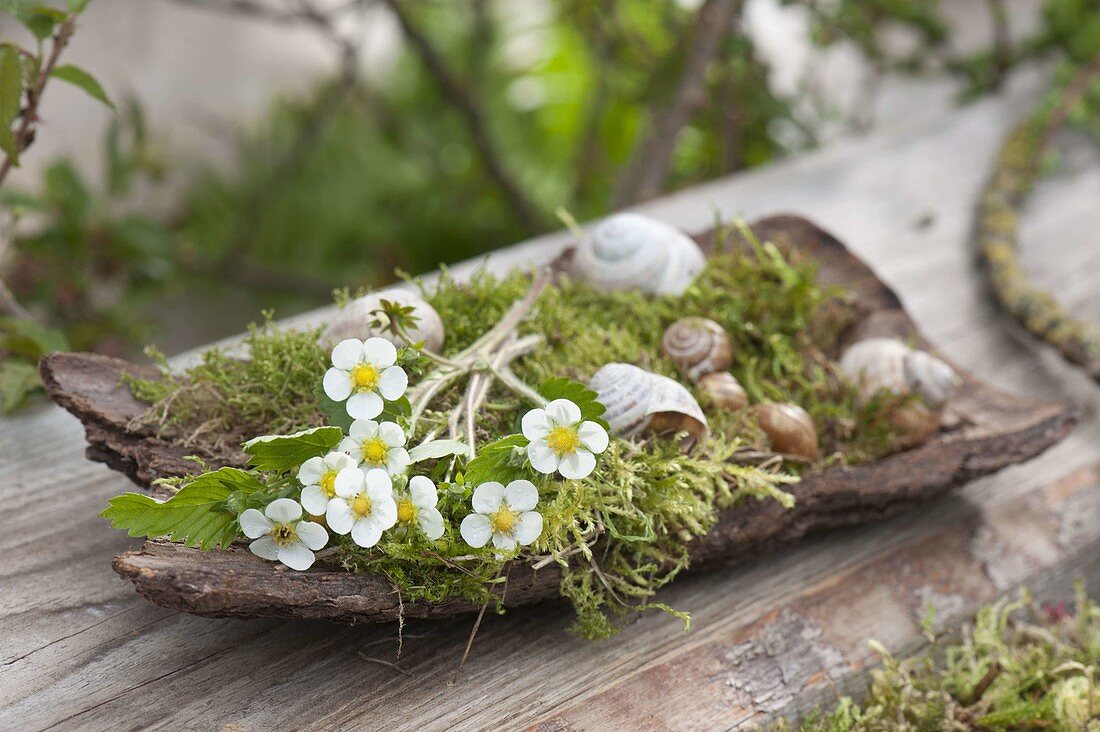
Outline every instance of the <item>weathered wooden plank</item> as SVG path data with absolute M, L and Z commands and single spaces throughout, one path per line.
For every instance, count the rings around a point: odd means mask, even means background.
M 1066 521 L 1065 516 L 1096 517 L 1090 477 L 1077 490 L 1043 488 L 1100 459 L 1100 390 L 1040 348 L 1012 336 L 986 302 L 966 248 L 972 202 L 1000 136 L 1034 99 L 1026 88 L 932 121 L 917 132 L 889 132 L 658 201 L 648 211 L 690 230 L 712 221 L 712 205 L 751 217 L 783 209 L 809 215 L 843 238 L 894 287 L 929 339 L 963 367 L 1002 389 L 1081 404 L 1089 420 L 1043 458 L 966 487 L 958 495 L 876 526 L 830 534 L 749 566 L 680 579 L 660 598 L 694 614 L 690 635 L 660 615 L 645 616 L 610 642 L 592 644 L 564 634 L 570 619 L 553 605 L 486 619 L 459 683 L 447 685 L 467 638 L 469 621 L 409 623 L 401 672 L 360 659 L 357 653 L 394 660 L 393 628 L 385 626 L 345 629 L 323 623 L 209 620 L 170 613 L 146 604 L 106 566 L 110 557 L 134 543 L 93 516 L 123 483 L 112 484 L 106 468 L 83 461 L 81 427 L 58 409 L 38 408 L 0 422 L 0 501 L 19 506 L 0 538 L 4 558 L 0 597 L 0 729 L 228 728 L 376 728 L 422 730 L 546 727 L 595 729 L 607 719 L 627 721 L 648 710 L 642 729 L 733 728 L 754 698 L 776 714 L 798 708 L 826 688 L 795 673 L 786 678 L 761 655 L 742 650 L 739 666 L 718 657 L 720 675 L 710 679 L 705 664 L 720 649 L 771 647 L 760 638 L 783 640 L 782 628 L 805 627 L 824 659 L 851 651 L 858 668 L 864 638 L 877 635 L 896 649 L 915 641 L 913 613 L 930 597 L 946 624 L 968 615 L 980 599 L 1020 581 L 1041 582 L 1055 595 L 1067 594 L 1074 575 L 1097 576 L 1096 518 Z M 1072 178 L 1051 180 L 1041 226 L 1024 221 L 1024 247 L 1073 246 L 1071 216 L 1095 210 L 1095 194 Z M 859 580 L 865 570 L 886 586 L 928 572 L 927 588 L 899 598 Z M 1053 270 L 1043 284 L 1100 283 L 1100 272 Z M 508 257 L 549 258 L 555 239 L 551 236 Z M 845 599 L 866 595 L 872 607 L 858 618 L 844 612 Z M 715 715 L 700 726 L 692 715 L 695 703 Z M 834 612 L 851 633 L 845 640 L 831 621 Z M 1052 496 L 1065 490 L 1075 502 L 1058 504 Z M 970 520 L 981 527 L 968 537 L 960 527 Z M 916 226 L 931 211 L 932 225 Z

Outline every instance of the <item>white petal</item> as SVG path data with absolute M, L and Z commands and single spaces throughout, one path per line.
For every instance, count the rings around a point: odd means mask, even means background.
M 406 443 L 406 435 L 398 424 L 391 422 L 384 422 L 379 425 L 378 431 L 378 435 L 387 447 L 403 447 Z
M 355 419 L 352 423 L 348 431 L 349 436 L 358 442 L 362 442 L 366 439 L 374 437 L 379 432 L 379 424 L 375 421 L 371 419 Z
M 383 402 L 381 398 L 376 392 L 371 391 L 369 392 L 359 392 L 351 396 L 346 403 L 346 412 L 354 419 L 370 420 L 377 416 L 382 412 L 383 406 Z
M 532 442 L 545 436 L 553 427 L 545 410 L 541 409 L 532 409 L 525 414 L 522 419 L 522 432 L 525 437 Z
M 351 536 L 354 542 L 361 547 L 368 548 L 374 546 L 379 540 L 383 530 L 381 526 L 377 521 L 370 518 L 364 518 L 355 522 L 351 532 Z
M 365 487 L 367 494 L 373 502 L 388 497 L 392 502 L 393 486 L 392 481 L 389 475 L 385 470 L 378 468 L 374 468 L 367 471 L 365 477 Z
M 395 346 L 387 340 L 379 337 L 373 337 L 366 340 L 363 346 L 364 361 L 378 369 L 382 369 L 395 363 L 397 354 Z
M 531 442 L 527 448 L 528 459 L 532 466 L 537 472 L 545 474 L 553 474 L 558 468 L 560 460 L 556 452 L 543 442 L 539 442 Z
M 505 490 L 503 484 L 494 481 L 484 483 L 478 486 L 475 490 L 472 497 L 472 506 L 474 511 L 481 514 L 487 514 L 496 511 L 500 506 L 503 496 Z
M 251 542 L 249 546 L 250 550 L 256 555 L 264 559 L 274 561 L 278 559 L 278 551 L 273 539 L 269 536 L 264 536 Z
M 376 521 L 383 530 L 391 528 L 396 524 L 397 518 L 397 506 L 391 494 L 377 499 L 372 496 L 372 509 L 370 519 Z
M 363 361 L 364 350 L 364 346 L 363 342 L 357 339 L 346 339 L 337 344 L 334 348 L 331 355 L 331 360 L 334 367 L 346 371 L 350 371 Z
M 312 550 L 318 550 L 324 547 L 328 540 L 328 533 L 322 526 L 314 522 L 308 521 L 300 521 L 296 529 L 298 536 L 302 543 Z
M 357 467 L 350 467 L 340 471 L 337 475 L 334 482 L 334 488 L 337 495 L 346 498 L 352 498 L 363 490 L 365 479 L 364 471 Z
M 570 426 L 574 425 L 581 420 L 582 416 L 579 407 L 569 400 L 563 399 L 557 399 L 549 403 L 545 408 L 548 416 L 553 423 L 558 426 Z
M 264 513 L 271 521 L 279 523 L 288 523 L 300 519 L 302 512 L 302 508 L 300 504 L 292 499 L 286 498 L 281 498 L 273 501 L 266 506 Z
M 390 366 L 381 373 L 379 381 L 377 385 L 377 389 L 384 398 L 390 401 L 394 401 L 400 398 L 406 391 L 408 384 L 408 376 L 402 368 L 397 366 Z
M 278 549 L 278 560 L 290 568 L 299 571 L 303 571 L 309 569 L 315 561 L 315 555 L 306 545 L 300 542 L 294 542 L 288 546 Z
M 326 372 L 323 378 L 323 389 L 325 394 L 334 401 L 339 402 L 348 398 L 352 391 L 352 384 L 350 375 L 345 371 L 335 368 L 330 368 Z
M 265 535 L 269 533 L 273 526 L 272 522 L 257 509 L 250 508 L 242 512 L 238 518 L 242 531 L 246 537 L 254 539 Z
M 337 473 L 341 470 L 351 467 L 355 467 L 357 463 L 350 455 L 342 451 L 335 451 L 330 453 L 324 458 L 324 462 L 327 469 Z
M 431 540 L 438 540 L 443 534 L 445 529 L 443 517 L 435 507 L 419 508 L 417 519 L 418 524 L 423 533 Z
M 579 479 L 584 478 L 591 474 L 595 467 L 596 461 L 594 456 L 588 451 L 578 449 L 572 453 L 568 454 L 563 457 L 559 466 L 559 471 L 564 478 L 571 479 Z
M 597 454 L 602 453 L 607 447 L 609 443 L 609 438 L 606 430 L 596 422 L 588 421 L 584 421 L 578 429 L 578 436 L 583 446 L 590 451 Z
M 392 448 L 388 451 L 386 469 L 389 474 L 394 475 L 400 475 L 404 473 L 411 461 L 408 451 L 403 448 L 399 447 L 397 448 Z
M 297 477 L 300 483 L 306 486 L 318 483 L 326 470 L 325 458 L 315 457 L 309 459 L 302 464 L 298 471 Z
M 353 465 L 358 464 L 357 462 L 361 457 L 361 444 L 351 437 L 345 437 L 338 446 L 338 450 L 348 455 L 353 461 Z
M 517 544 L 515 539 L 511 536 L 500 533 L 493 533 L 493 543 L 495 548 L 504 551 L 510 551 L 514 550 Z
M 352 514 L 349 506 L 345 500 L 341 498 L 335 498 L 329 501 L 326 513 L 326 522 L 330 529 L 334 532 L 341 535 L 345 535 L 351 530 L 355 520 Z
M 514 530 L 513 535 L 518 543 L 525 546 L 531 544 L 537 540 L 542 533 L 543 521 L 541 514 L 534 511 L 528 511 L 523 513 L 519 516 Z
M 438 496 L 435 484 L 426 476 L 419 475 L 411 478 L 408 485 L 411 500 L 414 506 L 421 509 L 434 508 L 438 501 Z
M 531 481 L 521 479 L 510 482 L 504 492 L 503 500 L 514 511 L 530 511 L 536 507 L 539 497 L 537 489 Z
M 483 547 L 488 542 L 492 535 L 491 527 L 487 517 L 479 514 L 469 514 L 463 520 L 460 526 L 460 532 L 463 539 L 471 546 L 477 548 Z
M 307 512 L 313 515 L 321 515 L 326 512 L 329 499 L 319 485 L 310 485 L 303 489 L 301 495 L 301 503 Z

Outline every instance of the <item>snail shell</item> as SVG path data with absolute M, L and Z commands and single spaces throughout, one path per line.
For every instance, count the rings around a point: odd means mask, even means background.
M 690 379 L 695 380 L 707 374 L 727 371 L 733 362 L 733 349 L 731 340 L 727 332 L 715 321 L 702 317 L 686 317 L 674 322 L 665 330 L 662 342 L 662 350 L 674 363 L 681 372 Z
M 903 447 L 912 447 L 923 443 L 939 431 L 941 420 L 941 413 L 931 409 L 921 402 L 911 401 L 892 410 L 888 417 L 889 424 L 895 431 L 898 442 Z
M 705 266 L 707 260 L 698 245 L 681 231 L 660 221 L 634 213 L 621 213 L 609 217 L 598 224 L 591 234 L 579 244 L 573 264 L 574 273 L 603 289 L 616 290 L 636 289 L 650 293 L 680 296 Z
M 602 367 L 589 381 L 589 387 L 597 393 L 599 401 L 607 408 L 603 416 L 615 434 L 629 438 L 646 431 L 659 434 L 687 431 L 694 442 L 708 432 L 707 420 L 696 400 L 686 388 L 673 379 L 646 371 L 630 364 L 612 363 Z
M 900 395 L 917 394 L 933 409 L 938 409 L 945 404 L 953 392 L 958 381 L 955 371 L 940 359 L 926 352 L 912 349 L 899 340 L 891 338 L 870 338 L 857 342 L 846 350 L 839 363 L 841 370 L 858 385 L 861 398 L 866 401 L 881 391 Z
M 775 452 L 804 457 L 811 460 L 816 458 L 818 453 L 818 440 L 816 430 L 812 419 L 807 412 L 797 405 L 785 403 L 765 403 L 755 405 L 752 410 L 762 430 L 768 435 L 772 448 Z
M 748 406 L 749 400 L 747 393 L 736 378 L 730 372 L 723 371 L 707 374 L 701 377 L 698 383 L 700 388 L 707 394 L 713 404 L 720 409 L 731 411 L 739 410 Z
M 413 313 L 418 319 L 415 325 L 409 329 L 409 336 L 416 342 L 423 341 L 425 349 L 437 353 L 441 351 L 445 336 L 444 325 L 437 311 L 416 292 L 408 289 L 394 289 L 365 295 L 350 302 L 333 317 L 321 338 L 322 345 L 330 347 L 345 339 L 352 338 L 364 339 L 374 336 L 382 337 L 399 347 L 406 344 L 403 338 L 373 326 L 372 322 L 380 315 L 374 312 L 380 309 L 382 300 L 395 302 L 403 306 L 413 308 Z

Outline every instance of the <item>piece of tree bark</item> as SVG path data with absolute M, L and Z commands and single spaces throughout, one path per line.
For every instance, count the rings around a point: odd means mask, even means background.
M 917 505 L 977 477 L 1034 457 L 1063 437 L 1076 421 L 1072 411 L 1060 405 L 1029 400 L 995 391 L 963 373 L 963 384 L 948 404 L 946 426 L 924 445 L 868 463 L 809 472 L 792 490 L 797 504 L 788 510 L 769 500 L 725 510 L 713 531 L 691 543 L 693 566 L 742 561 L 817 531 L 878 520 Z M 243 547 L 205 552 L 165 542 L 149 541 L 138 551 L 125 552 L 114 560 L 115 571 L 133 582 L 140 593 L 157 604 L 207 616 L 322 618 L 347 622 L 394 620 L 399 617 L 441 617 L 480 609 L 461 599 L 437 603 L 401 601 L 391 584 L 382 576 L 316 568 L 303 573 L 284 571 L 253 556 Z M 88 457 L 102 461 L 147 485 L 155 477 L 193 472 L 194 465 L 183 458 L 196 451 L 155 436 L 149 427 L 130 427 L 132 420 L 146 408 L 121 381 L 123 373 L 150 376 L 157 370 L 102 356 L 61 353 L 43 358 L 41 370 L 49 395 L 83 421 L 89 442 Z M 837 240 L 803 218 L 777 215 L 753 225 L 754 232 L 792 254 L 812 257 L 820 264 L 819 281 L 846 286 L 861 316 L 845 335 L 847 341 L 880 334 L 921 340 L 895 294 Z M 537 570 L 515 561 L 509 566 L 505 606 L 513 607 L 556 598 L 561 574 L 556 565 Z M 203 455 L 212 465 L 233 464 L 237 455 Z M 697 237 L 705 247 L 712 241 L 712 231 Z

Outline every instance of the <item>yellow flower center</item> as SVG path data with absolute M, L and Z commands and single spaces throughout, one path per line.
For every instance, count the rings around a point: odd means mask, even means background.
M 551 430 L 546 437 L 546 441 L 549 447 L 556 453 L 561 456 L 575 452 L 581 443 L 575 428 L 560 426 Z
M 295 541 L 296 537 L 296 532 L 293 526 L 286 524 L 277 524 L 271 530 L 270 535 L 277 547 L 287 547 Z
M 389 448 L 383 440 L 378 437 L 366 439 L 362 444 L 362 454 L 363 460 L 369 463 L 378 464 L 384 463 L 387 457 Z
M 354 385 L 357 389 L 369 391 L 374 389 L 377 385 L 380 378 L 380 372 L 375 367 L 368 364 L 359 364 L 352 369 L 351 376 Z
M 511 533 L 515 526 L 517 517 L 516 513 L 503 506 L 495 512 L 489 514 L 489 520 L 494 533 L 500 533 L 507 534 Z
M 336 473 L 333 471 L 327 471 L 321 477 L 318 484 L 324 494 L 327 498 L 331 498 L 335 496 L 335 485 Z
M 409 499 L 405 498 L 397 502 L 397 514 L 398 522 L 403 523 L 411 523 L 416 517 L 416 508 Z
M 372 501 L 364 494 L 360 494 L 354 498 L 351 504 L 351 511 L 360 518 L 362 518 L 370 514 L 372 509 Z

